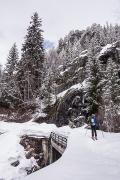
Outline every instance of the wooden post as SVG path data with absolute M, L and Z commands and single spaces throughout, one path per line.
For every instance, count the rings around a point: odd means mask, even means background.
M 49 160 L 49 164 L 53 163 L 53 148 L 51 143 L 50 145 L 50 149 Z
M 42 145 L 44 157 L 45 167 L 48 163 L 48 140 L 46 139 L 42 139 Z

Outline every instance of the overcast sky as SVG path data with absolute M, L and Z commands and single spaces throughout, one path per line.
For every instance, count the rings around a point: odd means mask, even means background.
M 65 36 L 71 30 L 78 29 L 82 29 L 90 25 L 95 22 L 101 24 L 105 24 L 107 21 L 113 23 L 120 23 L 120 7 L 119 0 L 0 0 L 0 63 L 5 64 L 6 59 L 8 55 L 9 50 L 15 41 L 17 44 L 20 51 L 22 42 L 23 43 L 26 32 L 27 27 L 29 26 L 30 18 L 33 14 L 33 12 L 37 11 L 40 18 L 42 18 L 43 22 L 44 38 L 56 43 L 59 38 Z

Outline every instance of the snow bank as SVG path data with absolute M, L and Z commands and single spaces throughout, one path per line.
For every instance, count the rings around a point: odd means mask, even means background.
M 34 122 L 18 123 L 14 123 L 0 122 L 0 133 L 1 131 L 3 132 L 14 133 L 14 135 L 21 136 L 25 134 L 28 135 L 30 134 L 42 136 L 46 136 L 48 137 L 51 131 L 52 131 L 57 128 L 56 127 L 54 124 L 48 124 L 44 123 L 40 124 Z
M 120 134 L 114 134 L 104 133 L 104 138 L 101 131 L 98 132 L 98 141 L 93 141 L 91 138 L 91 134 L 90 130 L 86 130 L 82 128 L 76 128 L 78 129 L 71 130 L 69 137 L 68 145 L 66 150 L 62 157 L 59 160 L 47 167 L 42 169 L 41 170 L 30 175 L 23 179 L 24 180 L 56 180 L 96 180 L 94 179 L 101 180 L 119 180 L 120 178 L 120 151 L 119 153 L 120 147 Z
M 51 124 L 52 125 L 44 123 L 40 124 L 38 124 L 33 122 L 21 123 L 23 124 L 16 123 L 0 122 L 0 132 L 4 133 L 0 135 L 0 180 L 18 180 L 22 177 L 27 175 L 26 170 L 30 170 L 35 164 L 36 166 L 36 161 L 33 159 L 35 158 L 27 159 L 26 160 L 24 148 L 19 144 L 20 140 L 20 137 L 23 135 L 45 136 L 47 137 L 50 135 L 51 131 L 55 131 L 57 128 L 55 125 Z M 11 166 L 11 162 L 12 163 L 16 161 L 19 161 L 20 163 L 17 167 Z

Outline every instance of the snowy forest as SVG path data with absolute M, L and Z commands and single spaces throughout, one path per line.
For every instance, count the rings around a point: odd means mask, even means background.
M 98 128 L 110 132 L 120 132 L 120 27 L 118 24 L 114 25 L 106 23 L 104 26 L 95 23 L 83 30 L 73 30 L 59 40 L 57 47 L 46 50 L 44 46 L 44 41 L 42 25 L 42 21 L 39 17 L 37 12 L 32 15 L 22 46 L 21 54 L 18 53 L 17 42 L 13 44 L 10 50 L 5 67 L 0 66 L 0 119 L 4 118 L 5 121 L 16 122 L 25 122 L 31 120 L 40 123 L 44 122 L 56 124 L 58 126 L 69 125 L 72 127 L 80 126 L 87 122 L 92 113 L 96 114 L 99 123 Z

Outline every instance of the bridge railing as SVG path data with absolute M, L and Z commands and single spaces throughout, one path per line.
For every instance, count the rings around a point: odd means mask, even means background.
M 66 149 L 67 145 L 67 137 L 65 136 L 60 135 L 55 133 L 56 132 L 51 132 L 51 135 L 50 136 L 51 140 L 59 146 L 60 146 L 64 149 Z

